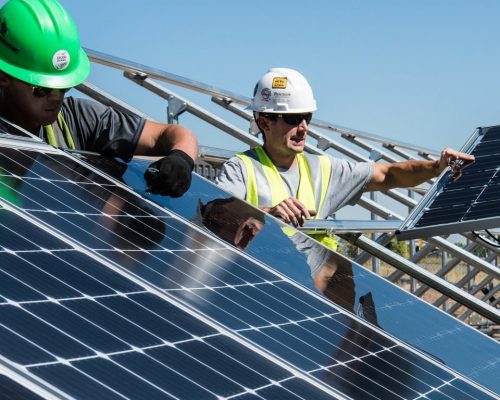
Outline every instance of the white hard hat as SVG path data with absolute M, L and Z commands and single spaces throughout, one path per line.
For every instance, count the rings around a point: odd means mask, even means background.
M 255 112 L 284 113 L 307 113 L 315 111 L 317 109 L 315 100 L 310 86 L 304 76 L 297 71 L 287 68 L 271 68 L 267 73 L 262 76 L 255 86 L 253 98 L 249 108 Z

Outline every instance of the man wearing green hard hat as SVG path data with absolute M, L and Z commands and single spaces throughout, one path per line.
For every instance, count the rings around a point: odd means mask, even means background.
M 80 45 L 79 34 L 73 19 L 56 0 L 9 0 L 0 9 L 0 116 L 9 122 L 18 126 L 43 139 L 53 146 L 98 152 L 104 155 L 116 156 L 128 161 L 133 155 L 165 156 L 152 164 L 144 176 L 151 192 L 178 197 L 190 187 L 191 174 L 198 151 L 197 141 L 193 133 L 182 126 L 158 123 L 108 107 L 93 101 L 65 96 L 66 91 L 86 80 L 90 70 L 89 59 Z

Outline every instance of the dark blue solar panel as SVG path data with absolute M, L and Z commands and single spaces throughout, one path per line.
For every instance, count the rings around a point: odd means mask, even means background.
M 277 385 L 277 390 L 284 399 L 291 393 L 279 386 L 279 382 L 294 379 L 291 373 L 215 330 L 196 318 L 93 259 L 9 211 L 0 208 L 0 224 L 15 226 L 25 248 L 18 245 L 15 251 L 0 250 L 0 294 L 4 300 L 0 303 L 0 354 L 7 359 L 25 367 L 31 373 L 76 398 L 84 399 L 145 398 L 152 399 L 187 398 L 208 399 L 248 393 L 252 389 L 258 392 L 261 387 Z M 1 398 L 11 392 L 15 394 L 10 398 L 32 400 L 40 399 L 14 381 L 0 379 Z M 7 236 L 3 235 L 0 239 L 1 248 L 6 248 Z
M 77 398 L 88 399 L 104 398 L 113 400 L 118 399 L 123 400 L 123 395 L 100 382 L 87 375 L 82 371 L 73 366 L 69 366 L 62 364 L 47 364 L 45 365 L 37 366 L 30 369 L 36 375 L 55 386 L 66 393 Z
M 499 172 L 500 164 L 500 127 L 478 128 L 471 144 L 464 151 L 475 155 L 475 163 L 464 169 L 461 177 L 457 180 L 453 180 L 447 175 L 443 176 L 433 187 L 429 196 L 423 200 L 401 227 L 402 238 L 407 238 L 425 235 L 429 236 L 441 234 L 457 233 L 461 231 L 496 227 L 500 225 L 498 219 L 500 215 L 500 176 Z
M 13 330 L 18 334 L 29 341 L 35 343 L 42 348 L 57 357 L 66 358 L 78 358 L 92 355 L 93 351 L 77 340 L 64 334 L 54 327 L 44 322 L 24 308 L 19 309 L 18 307 L 10 305 L 3 305 L 0 317 L 0 324 Z
M 336 303 L 349 310 L 358 312 L 371 322 L 376 324 L 396 336 L 434 356 L 437 361 L 446 363 L 486 385 L 500 390 L 496 377 L 499 372 L 496 361 L 500 355 L 497 343 L 443 313 L 437 312 L 430 306 L 381 279 L 364 268 L 352 263 L 349 270 L 335 275 L 336 288 L 328 294 Z M 279 228 L 275 231 L 274 221 L 266 219 L 266 225 L 259 235 L 246 249 L 247 253 L 262 260 L 283 272 L 296 277 L 306 284 L 310 284 L 309 269 L 305 259 L 284 236 Z M 195 177 L 188 197 L 176 199 L 154 197 L 156 201 L 160 201 L 169 208 L 190 219 L 195 213 L 199 199 L 206 203 L 215 198 L 223 197 L 225 193 Z M 143 193 L 144 182 L 132 180 L 126 180 Z M 140 176 L 138 170 L 132 169 L 131 177 Z M 289 284 L 286 291 L 292 289 Z M 278 282 L 274 287 L 282 284 Z M 249 260 L 242 257 L 245 262 Z
M 38 208 L 25 207 L 22 201 L 18 205 L 26 212 L 85 247 L 87 251 L 146 283 L 170 298 L 178 300 L 201 315 L 207 316 L 225 329 L 281 359 L 295 369 L 332 390 L 340 389 L 355 399 L 367 390 L 376 398 L 385 398 L 399 389 L 399 382 L 387 380 L 376 364 L 387 353 L 399 359 L 398 349 L 405 349 L 407 363 L 433 367 L 429 360 L 406 349 L 402 345 L 369 326 L 354 319 L 327 302 L 314 297 L 283 277 L 212 238 L 202 231 L 181 222 L 168 213 L 128 193 L 123 198 L 124 189 L 107 182 L 106 185 L 80 184 L 70 193 L 78 198 L 75 210 L 67 211 L 46 201 Z M 6 322 L 44 350 L 70 360 L 71 370 L 62 365 L 34 363 L 28 369 L 50 381 L 63 385 L 57 375 L 74 376 L 75 382 L 93 380 L 111 392 L 135 398 L 142 394 L 147 398 L 215 398 L 219 396 L 259 394 L 264 398 L 296 398 L 296 394 L 280 385 L 272 384 L 264 388 L 248 387 L 230 379 L 224 374 L 211 368 L 180 348 L 181 343 L 197 343 L 200 337 L 204 345 L 213 348 L 208 340 L 223 335 L 198 321 L 206 331 L 194 333 L 180 322 L 172 328 L 171 314 L 184 313 L 173 306 L 149 306 L 153 302 L 169 303 L 139 286 L 135 291 L 117 292 L 89 297 L 62 279 L 65 273 L 55 280 L 68 293 L 56 299 L 22 305 L 22 314 L 14 305 Z M 83 170 L 63 167 L 66 157 L 22 151 L 24 163 L 33 165 L 17 188 L 22 194 L 41 187 L 53 198 L 72 198 L 59 182 L 77 182 L 71 176 L 83 174 Z M 341 383 L 346 371 L 354 371 L 357 365 L 373 374 L 371 379 L 360 373 L 359 381 L 343 387 Z M 466 386 L 472 384 L 437 366 L 441 373 L 436 383 L 454 386 L 459 380 Z M 405 384 L 414 392 L 425 374 L 417 368 Z M 6 149 L 4 156 L 17 161 L 17 150 Z M 174 307 L 173 311 L 162 316 L 160 309 Z M 424 391 L 433 391 L 432 383 L 425 382 Z M 25 325 L 36 328 L 37 333 L 27 332 Z M 15 322 L 17 312 L 25 323 Z M 216 348 L 226 355 L 231 353 L 221 348 Z M 390 364 L 398 369 L 397 359 Z M 237 280 L 244 275 L 251 280 Z M 197 320 L 188 315 L 184 319 Z M 66 388 L 73 395 L 74 388 Z
M 62 298 L 79 296 L 79 292 L 69 285 L 55 278 L 36 266 L 41 265 L 37 259 L 34 264 L 23 259 L 23 254 L 18 255 L 6 254 L 3 258 L 5 264 L 2 268 L 2 273 L 7 274 L 18 282 L 18 284 L 27 286 L 38 292 L 55 299 Z M 9 286 L 5 286 L 5 296 L 12 299 Z M 45 260 L 54 261 L 54 257 L 39 257 Z
M 0 375 L 0 392 L 3 399 L 8 400 L 42 400 L 44 398 L 32 392 L 18 383 L 9 378 L 4 375 Z
M 460 381 L 457 381 L 454 386 L 445 386 L 442 391 L 450 396 L 453 391 L 455 396 L 462 395 L 462 393 L 466 393 L 471 399 L 480 400 L 486 400 L 490 397 L 485 394 L 485 393 L 474 387 L 469 385 L 464 385 L 464 383 Z

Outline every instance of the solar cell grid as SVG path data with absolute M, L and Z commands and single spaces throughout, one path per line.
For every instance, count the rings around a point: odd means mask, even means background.
M 464 222 L 469 221 L 475 221 L 479 219 L 485 219 L 491 216 L 491 208 L 492 208 L 499 209 L 499 214 L 500 212 L 500 201 L 496 201 L 494 202 L 484 202 L 483 207 L 472 207 L 469 211 L 464 217 L 463 220 Z M 481 229 L 477 225 L 474 229 Z M 489 210 L 484 208 L 485 207 L 490 208 Z
M 425 213 L 425 214 L 419 221 L 416 225 L 418 227 L 426 226 L 436 224 L 444 224 L 447 222 L 442 219 L 456 220 L 460 218 L 470 209 L 470 205 L 457 205 L 452 208 L 431 210 Z M 445 217 L 442 216 L 445 215 Z
M 476 200 L 477 203 L 498 201 L 499 200 L 500 188 L 500 184 L 498 183 L 498 179 L 492 179 L 488 185 L 480 194 Z
M 442 194 L 434 203 L 436 207 L 446 207 L 449 202 L 453 201 L 457 204 L 461 204 L 468 205 L 475 198 L 480 194 L 484 187 L 478 187 L 476 188 L 471 188 L 468 190 L 448 190 L 442 193 Z
M 341 285 L 352 285 L 353 293 L 336 291 L 334 302 L 361 315 L 368 320 L 430 355 L 478 381 L 496 390 L 498 373 L 497 362 L 499 354 L 498 344 L 492 340 L 443 313 L 437 312 L 423 302 L 394 287 L 355 263 L 351 263 L 352 271 L 346 271 L 341 274 Z M 309 270 L 308 265 L 300 260 L 301 255 L 288 240 L 280 240 L 275 228 L 277 224 L 266 217 L 265 221 L 266 225 L 245 252 L 289 275 L 291 267 L 298 272 L 295 276 L 306 284 L 303 277 Z M 215 199 L 224 198 L 224 193 L 194 175 L 190 194 L 180 199 L 163 199 L 156 195 L 155 200 L 186 218 L 192 218 L 199 198 L 205 203 Z M 131 177 L 140 176 L 140 161 L 134 161 L 130 166 L 126 182 L 141 194 L 144 190 L 144 183 L 139 179 L 127 179 Z M 373 295 L 374 302 L 364 301 Z
M 101 399 L 145 398 L 152 399 L 187 398 L 210 399 L 254 393 L 255 398 L 266 398 L 258 393 L 276 385 L 276 393 L 285 398 L 296 398 L 293 394 L 281 386 L 282 382 L 300 380 L 284 369 L 253 352 L 187 313 L 111 270 L 94 259 L 53 237 L 50 233 L 30 224 L 12 212 L 2 209 L 0 213 L 0 224 L 7 220 L 18 227 L 18 233 L 27 247 L 18 246 L 15 250 L 5 250 L 5 236 L 0 237 L 0 271 L 7 279 L 0 279 L 0 294 L 4 300 L 0 304 L 0 350 L 2 355 L 35 376 L 78 398 Z M 311 393 L 322 391 L 307 384 Z M 210 354 L 210 360 L 200 357 L 201 354 Z M 231 368 L 216 368 L 222 365 L 231 365 Z
M 484 133 L 481 138 L 479 142 L 475 145 L 474 150 L 475 154 L 479 157 L 485 156 L 489 157 L 494 156 L 500 153 L 500 139 L 499 141 L 500 130 L 496 129 L 491 129 Z
M 488 128 L 478 128 L 464 151 L 475 155 L 475 163 L 464 169 L 460 178 L 455 181 L 445 175 L 440 178 L 431 189 L 429 194 L 414 210 L 400 228 L 400 235 L 401 239 L 422 236 L 428 236 L 461 232 L 462 231 L 497 227 L 500 223 L 499 219 L 500 215 L 499 187 L 500 181 L 500 130 L 497 126 Z
M 146 206 L 140 199 L 130 196 L 122 198 L 123 189 L 108 183 L 104 185 L 82 184 L 69 191 L 59 184 L 71 182 L 74 169 L 59 168 L 44 176 L 48 166 L 38 164 L 64 165 L 64 157 L 43 155 L 40 159 L 34 152 L 29 155 L 37 158 L 26 178 L 22 178 L 22 193 L 42 186 L 52 199 L 58 199 L 60 193 L 68 199 L 87 196 L 85 204 L 88 214 L 79 206 L 72 211 L 60 210 L 50 200 L 38 208 L 23 208 L 56 229 L 79 241 L 93 251 L 120 265 L 151 284 L 262 347 L 303 371 L 317 377 L 331 387 L 346 390 L 351 394 L 364 393 L 363 385 L 371 385 L 377 399 L 396 391 L 399 382 L 386 381 L 385 375 L 373 365 L 384 354 L 398 347 L 393 341 L 298 289 L 285 279 L 266 270 L 231 250 L 221 250 L 224 246 L 195 229 L 184 225 L 164 212 Z M 139 317 L 142 310 L 136 300 L 143 292 L 97 296 L 90 299 L 73 294 L 55 304 L 44 302 L 27 307 L 30 321 L 37 318 L 56 324 L 60 323 L 55 316 L 60 312 L 68 315 L 69 326 L 61 326 L 58 330 L 71 329 L 71 339 L 65 348 L 68 352 L 64 357 L 76 360 L 79 371 L 110 387 L 117 384 L 116 379 L 127 386 L 111 388 L 116 391 L 132 389 L 122 374 L 134 374 L 134 368 L 152 359 L 165 361 L 162 355 L 169 350 L 163 342 L 169 339 L 153 333 L 155 329 Z M 342 379 L 331 379 L 330 375 L 343 376 L 340 371 L 355 371 L 358 366 L 374 372 L 373 379 L 341 383 Z M 93 324 L 89 331 L 105 330 L 107 339 L 97 345 L 80 332 L 90 320 Z M 39 373 L 54 378 L 56 369 L 63 375 L 67 368 L 56 363 L 46 366 L 33 366 Z M 421 377 L 408 375 L 405 385 L 409 391 L 420 393 Z M 104 359 L 86 354 L 99 346 L 117 354 Z M 157 382 L 150 388 L 152 397 L 162 392 L 162 383 Z M 458 380 L 454 375 L 438 382 L 445 384 Z M 237 281 L 240 276 L 251 276 L 251 281 Z M 160 224 L 155 226 L 142 222 L 141 218 Z M 114 379 L 103 375 L 105 371 L 113 371 Z M 386 388 L 383 382 L 391 382 L 396 388 Z M 129 229 L 132 220 L 138 224 L 136 229 Z M 128 351 L 120 348 L 123 343 L 133 349 Z M 155 383 L 156 374 L 145 380 Z M 423 392 L 433 390 L 429 383 Z M 127 316 L 138 322 L 131 325 Z M 100 211 L 108 208 L 112 210 L 110 214 Z M 98 195 L 86 196 L 88 191 Z M 146 349 L 138 353 L 134 348 Z

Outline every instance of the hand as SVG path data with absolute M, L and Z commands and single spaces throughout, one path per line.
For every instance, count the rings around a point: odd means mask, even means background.
M 296 227 L 303 226 L 305 220 L 310 218 L 316 215 L 316 211 L 312 210 L 308 210 L 300 201 L 293 197 L 284 200 L 275 206 L 273 207 L 263 208 L 264 211 L 282 220 L 287 223 L 292 223 Z
M 148 186 L 148 192 L 155 194 L 168 195 L 172 197 L 178 197 L 185 193 L 190 187 L 192 176 L 192 171 L 194 167 L 194 162 L 192 158 L 181 150 L 173 149 L 164 157 L 151 164 L 145 172 L 144 177 Z
M 452 168 L 452 174 L 458 178 L 461 174 L 461 170 L 475 161 L 475 157 L 470 154 L 459 152 L 450 148 L 446 148 L 442 150 L 439 162 L 439 173 L 440 173 L 449 166 Z

